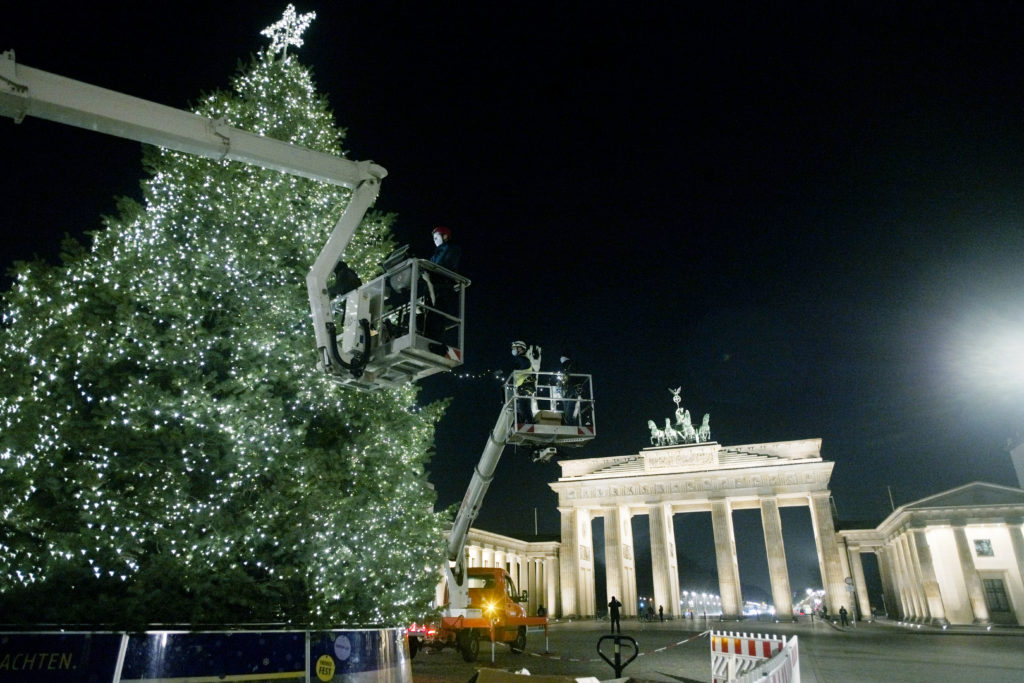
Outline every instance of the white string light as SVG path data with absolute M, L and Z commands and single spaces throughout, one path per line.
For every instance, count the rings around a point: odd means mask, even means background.
M 489 369 L 477 372 L 471 372 L 461 371 L 452 373 L 453 376 L 461 380 L 477 380 L 481 379 L 488 380 L 496 380 L 502 383 L 508 374 L 500 370 L 493 370 Z

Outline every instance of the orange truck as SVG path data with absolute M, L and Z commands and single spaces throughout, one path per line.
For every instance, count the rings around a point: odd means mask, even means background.
M 477 660 L 481 641 L 506 643 L 513 653 L 525 651 L 528 628 L 543 626 L 546 630 L 548 621 L 546 616 L 527 616 L 527 591 L 517 592 L 513 579 L 505 569 L 490 567 L 474 567 L 468 569 L 465 581 L 468 591 L 469 605 L 464 609 L 450 607 L 445 610 L 439 624 L 429 627 L 418 627 L 410 632 L 410 647 L 414 650 L 424 647 L 433 649 L 456 648 L 466 662 Z

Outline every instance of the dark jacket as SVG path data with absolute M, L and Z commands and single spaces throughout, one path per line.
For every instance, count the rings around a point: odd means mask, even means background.
M 461 248 L 443 241 L 442 244 L 436 247 L 434 252 L 430 258 L 431 262 L 453 271 L 457 271 L 461 255 Z

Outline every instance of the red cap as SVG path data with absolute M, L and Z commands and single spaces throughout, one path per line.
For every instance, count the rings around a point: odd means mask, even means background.
M 451 237 L 451 232 L 449 228 L 443 226 L 435 227 L 431 234 L 436 233 L 441 234 L 443 238 L 447 239 Z

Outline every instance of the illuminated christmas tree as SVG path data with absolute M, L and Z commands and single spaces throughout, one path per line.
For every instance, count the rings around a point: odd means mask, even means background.
M 431 511 L 434 497 L 423 472 L 442 407 L 417 408 L 415 388 L 365 394 L 341 388 L 318 371 L 303 278 L 347 201 L 347 190 L 260 168 L 147 147 L 142 204 L 127 199 L 94 237 L 91 251 L 69 241 L 60 265 L 18 264 L 12 289 L 4 294 L 0 354 L 0 558 L 0 621 L 139 625 L 145 623 L 216 624 L 258 622 L 324 625 L 400 624 L 421 615 L 431 600 L 441 564 L 444 519 Z M 289 9 L 284 19 L 264 32 L 272 40 L 233 81 L 233 91 L 207 95 L 195 111 L 239 128 L 340 156 L 343 136 L 306 68 L 290 53 L 311 17 Z M 348 248 L 344 259 L 366 281 L 391 249 L 388 215 L 370 213 Z

